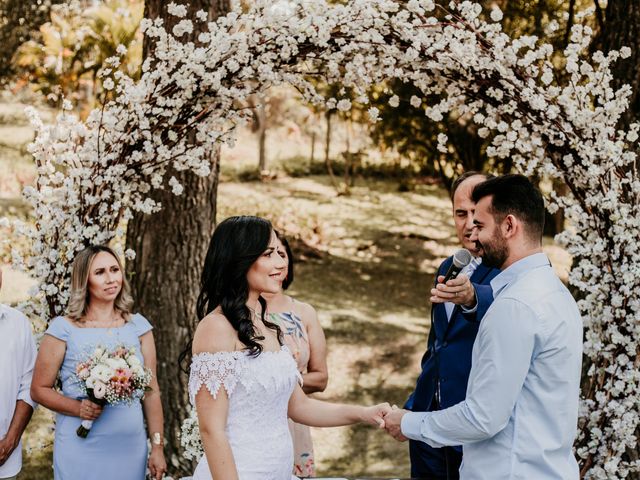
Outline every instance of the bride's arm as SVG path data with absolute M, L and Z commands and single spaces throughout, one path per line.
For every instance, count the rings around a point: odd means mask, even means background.
M 196 397 L 196 407 L 202 443 L 212 477 L 218 479 L 239 480 L 232 451 L 225 431 L 228 409 L 228 398 L 225 390 L 221 388 L 215 401 L 206 388 L 202 388 Z
M 355 423 L 362 422 L 378 426 L 384 428 L 384 415 L 392 410 L 388 403 L 367 407 L 353 405 L 330 403 L 307 397 L 299 386 L 296 386 L 288 405 L 288 415 L 295 422 L 315 427 L 331 427 L 355 424 Z
M 205 454 L 211 474 L 213 479 L 238 480 L 238 475 L 232 451 L 225 430 L 229 406 L 229 400 L 225 388 L 221 386 L 214 398 L 207 388 L 202 387 L 196 395 L 195 400 L 201 438 Z M 205 352 L 215 353 L 233 351 L 237 337 L 235 330 L 221 314 L 210 314 L 200 322 L 194 336 L 193 349 L 194 354 Z

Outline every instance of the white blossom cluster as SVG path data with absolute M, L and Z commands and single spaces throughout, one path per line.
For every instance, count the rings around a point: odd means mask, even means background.
M 569 279 L 578 290 L 586 329 L 585 352 L 591 364 L 583 405 L 577 451 L 590 478 L 605 479 L 623 478 L 640 469 L 640 464 L 625 452 L 636 447 L 640 416 L 638 337 L 640 330 L 640 276 L 640 215 L 634 207 L 640 203 L 640 183 L 634 166 L 639 127 L 633 124 L 626 132 L 615 128 L 621 113 L 627 108 L 629 89 L 611 90 L 611 63 L 630 54 L 627 50 L 589 56 L 590 29 L 576 24 L 561 67 L 570 78 L 561 84 L 552 60 L 553 48 L 534 37 L 509 38 L 500 28 L 501 12 L 495 6 L 483 21 L 481 5 L 471 1 L 450 2 L 446 9 L 430 0 L 352 0 L 346 5 L 329 5 L 323 0 L 291 0 L 274 2 L 262 0 L 248 14 L 237 11 L 208 24 L 204 12 L 189 20 L 183 7 L 170 5 L 170 13 L 183 19 L 168 33 L 159 20 L 143 22 L 142 29 L 155 43 L 154 56 L 146 60 L 138 83 L 107 66 L 101 76 L 113 79 L 114 98 L 83 122 L 64 111 L 53 126 L 45 126 L 33 115 L 38 134 L 31 149 L 38 166 L 38 185 L 24 193 L 36 212 L 37 224 L 21 230 L 32 239 L 32 250 L 23 257 L 16 251 L 15 260 L 39 280 L 39 288 L 31 304 L 35 312 L 46 317 L 58 313 L 67 301 L 69 261 L 84 244 L 105 242 L 117 235 L 119 226 L 135 211 L 152 212 L 161 207 L 148 196 L 153 189 L 168 188 L 179 195 L 183 188 L 175 178 L 166 178 L 169 167 L 209 175 L 208 153 L 213 142 L 233 141 L 233 129 L 246 120 L 245 99 L 251 94 L 283 82 L 295 85 L 308 100 L 346 111 L 352 106 L 348 98 L 321 98 L 308 77 L 319 74 L 328 82 L 340 82 L 359 104 L 368 104 L 367 91 L 373 85 L 395 78 L 413 84 L 424 94 L 409 101 L 416 107 L 424 106 L 426 121 L 440 121 L 451 110 L 477 123 L 480 136 L 491 138 L 489 156 L 512 159 L 523 173 L 556 180 L 567 186 L 568 195 L 552 199 L 550 209 L 564 207 L 573 227 L 560 237 L 576 262 Z M 182 41 L 183 34 L 192 32 L 198 23 L 198 44 Z M 368 114 L 373 122 L 378 118 L 379 110 L 371 106 Z M 438 137 L 439 149 L 446 150 L 446 136 Z M 399 105 L 398 97 L 391 96 L 390 106 Z M 428 104 L 427 98 L 441 98 L 440 103 Z
M 199 461 L 203 455 L 204 451 L 200 434 L 199 425 L 196 410 L 190 407 L 189 416 L 184 421 L 181 426 L 180 437 L 180 441 L 184 457 L 189 460 Z

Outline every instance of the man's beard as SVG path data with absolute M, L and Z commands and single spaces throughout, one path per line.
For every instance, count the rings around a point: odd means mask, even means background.
M 506 261 L 509 255 L 508 247 L 504 238 L 497 228 L 496 228 L 490 241 L 484 243 L 476 242 L 481 252 L 482 261 L 483 265 L 493 268 L 501 268 Z

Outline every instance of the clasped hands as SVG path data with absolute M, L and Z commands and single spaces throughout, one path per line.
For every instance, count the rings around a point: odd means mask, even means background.
M 396 405 L 391 406 L 387 403 L 383 403 L 375 406 L 365 408 L 365 416 L 364 420 L 369 424 L 376 425 L 381 429 L 385 429 L 386 432 L 395 439 L 399 441 L 404 441 L 409 440 L 401 433 L 401 422 L 402 418 L 408 411 L 403 409 L 399 409 Z

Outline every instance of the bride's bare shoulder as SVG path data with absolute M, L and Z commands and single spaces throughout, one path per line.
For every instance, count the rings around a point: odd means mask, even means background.
M 237 332 L 233 327 L 225 316 L 221 312 L 216 310 L 210 313 L 199 322 L 194 337 L 192 352 L 195 354 L 203 352 L 221 352 L 237 350 L 238 338 Z

